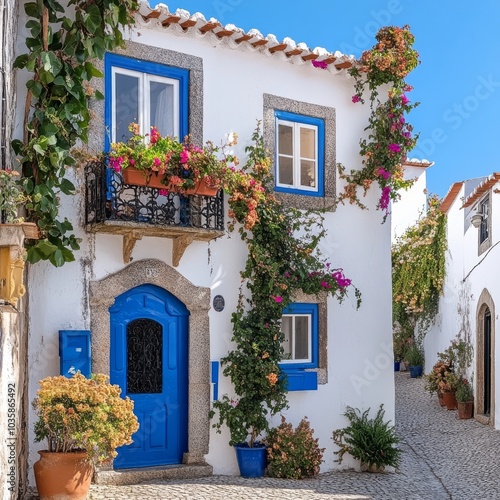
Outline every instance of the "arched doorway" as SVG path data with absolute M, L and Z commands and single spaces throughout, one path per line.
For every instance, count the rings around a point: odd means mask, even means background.
M 122 387 L 122 396 L 127 396 L 134 401 L 134 413 L 138 417 L 140 428 L 132 437 L 133 443 L 118 449 L 118 455 L 114 461 L 114 468 L 131 468 L 180 464 L 187 449 L 188 358 L 187 353 L 189 312 L 184 304 L 169 292 L 157 286 L 148 284 L 138 286 L 118 296 L 110 309 L 110 382 Z
M 476 321 L 476 372 L 475 395 L 475 409 L 476 419 L 483 423 L 494 427 L 495 401 L 495 359 L 494 355 L 495 349 L 495 307 L 491 296 L 485 288 L 479 297 Z
M 155 259 L 145 259 L 131 264 L 119 271 L 91 283 L 89 293 L 92 354 L 92 371 L 98 373 L 111 374 L 111 337 L 110 310 L 118 296 L 143 285 L 153 285 L 168 292 L 184 304 L 189 312 L 188 343 L 187 347 L 188 367 L 187 395 L 188 399 L 187 432 L 187 450 L 184 454 L 182 462 L 186 464 L 205 464 L 204 455 L 208 454 L 210 429 L 209 415 L 210 405 L 210 374 L 209 370 L 210 354 L 210 332 L 208 312 L 210 308 L 210 289 L 193 285 L 175 269 L 163 262 Z

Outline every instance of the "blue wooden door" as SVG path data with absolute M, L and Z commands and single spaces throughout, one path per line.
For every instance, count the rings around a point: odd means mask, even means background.
M 134 412 L 138 417 L 140 428 L 132 437 L 133 443 L 118 449 L 118 455 L 114 461 L 114 468 L 128 468 L 177 464 L 182 462 L 183 453 L 187 451 L 187 400 L 188 362 L 187 358 L 188 336 L 188 311 L 184 304 L 167 291 L 153 285 L 141 285 L 119 296 L 109 310 L 111 331 L 110 348 L 110 382 L 121 387 L 123 397 L 128 395 L 134 402 Z

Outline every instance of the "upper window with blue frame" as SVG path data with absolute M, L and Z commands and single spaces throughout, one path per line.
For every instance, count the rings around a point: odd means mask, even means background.
M 276 184 L 275 189 L 282 192 L 320 197 L 324 196 L 324 119 L 307 116 L 285 111 L 275 110 L 276 158 L 276 170 L 275 174 Z
M 162 136 L 167 135 L 181 139 L 188 134 L 188 104 L 189 70 L 164 65 L 108 53 L 105 57 L 105 121 L 107 129 L 106 140 L 106 148 L 109 149 L 109 142 L 124 142 L 133 135 L 129 130 L 129 125 L 135 122 L 139 127 L 139 133 L 143 135 L 148 134 L 152 126 L 156 127 Z

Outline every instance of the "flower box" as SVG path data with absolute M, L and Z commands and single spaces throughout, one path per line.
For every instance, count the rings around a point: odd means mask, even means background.
M 130 166 L 122 170 L 122 176 L 125 183 L 130 185 L 145 186 L 151 188 L 164 189 L 170 192 L 178 192 L 185 195 L 189 195 L 216 196 L 218 188 L 207 185 L 205 178 L 195 183 L 195 187 L 190 189 L 180 189 L 170 183 L 164 184 L 163 181 L 166 175 L 154 173 L 148 176 L 142 171 Z

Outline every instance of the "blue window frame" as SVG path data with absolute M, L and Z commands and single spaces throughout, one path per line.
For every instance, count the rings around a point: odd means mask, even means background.
M 275 141 L 276 147 L 275 168 L 275 191 L 319 197 L 324 196 L 324 119 L 312 117 L 284 111 L 275 110 Z
M 317 390 L 317 371 L 305 371 L 309 369 L 318 368 L 318 346 L 319 342 L 318 309 L 318 304 L 304 303 L 292 303 L 283 311 L 282 320 L 282 330 L 285 338 L 283 344 L 284 356 L 279 366 L 287 378 L 287 391 L 306 390 Z
M 132 133 L 127 130 L 131 122 L 139 123 L 139 130 L 142 135 L 149 133 L 151 126 L 156 126 L 162 135 L 168 135 L 177 137 L 181 140 L 189 133 L 188 127 L 189 105 L 188 99 L 189 87 L 189 70 L 167 66 L 153 62 L 130 58 L 116 54 L 106 53 L 105 58 L 105 122 L 106 128 L 105 147 L 108 151 L 111 142 L 127 140 Z

